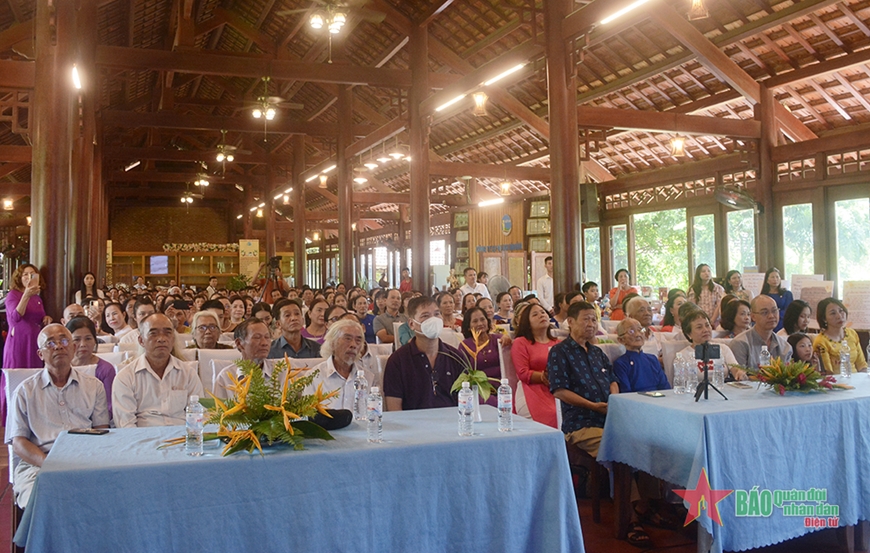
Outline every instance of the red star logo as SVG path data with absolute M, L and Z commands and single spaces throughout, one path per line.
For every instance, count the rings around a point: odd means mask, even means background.
M 702 469 L 695 489 L 678 490 L 674 490 L 675 493 L 684 499 L 690 504 L 685 523 L 687 525 L 698 518 L 701 514 L 701 510 L 706 510 L 709 517 L 716 523 L 721 526 L 723 525 L 717 504 L 733 492 L 733 490 L 711 490 L 709 480 L 705 468 Z

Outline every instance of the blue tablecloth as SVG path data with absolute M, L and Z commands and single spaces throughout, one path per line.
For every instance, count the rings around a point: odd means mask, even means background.
M 113 430 L 106 436 L 60 435 L 41 471 L 16 539 L 29 553 L 67 551 L 155 552 L 160 551 L 354 551 L 437 552 L 473 551 L 584 552 L 584 547 L 562 433 L 527 420 L 515 420 L 515 433 L 498 433 L 495 408 L 482 406 L 484 422 L 476 424 L 473 438 L 458 437 L 456 408 L 385 413 L 384 444 L 368 444 L 362 423 L 334 432 L 335 442 L 308 441 L 304 452 L 282 447 L 267 451 L 266 455 L 238 453 L 224 459 L 215 448 L 210 455 L 199 458 L 185 456 L 182 446 L 157 451 L 160 441 L 182 435 L 182 427 Z
M 864 477 L 870 457 L 870 379 L 866 373 L 853 375 L 850 383 L 857 389 L 825 393 L 778 395 L 764 389 L 741 390 L 724 386 L 727 402 L 711 391 L 710 399 L 695 403 L 692 396 L 669 393 L 662 399 L 635 394 L 611 395 L 598 461 L 623 463 L 688 489 L 695 489 L 702 468 L 707 468 L 711 489 L 719 490 L 789 490 L 827 489 L 827 504 L 839 506 L 839 526 L 853 525 L 870 517 L 870 477 Z M 804 517 L 784 516 L 782 509 L 774 508 L 770 516 L 751 517 L 736 516 L 737 492 L 718 503 L 723 525 L 715 525 L 704 510 L 698 521 L 713 537 L 713 552 L 736 551 L 766 546 L 799 536 L 812 530 L 804 527 Z

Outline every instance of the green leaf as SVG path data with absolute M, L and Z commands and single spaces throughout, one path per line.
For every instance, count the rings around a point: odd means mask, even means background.
M 301 431 L 304 437 L 325 440 L 334 440 L 334 438 L 327 430 L 313 422 L 309 421 L 295 421 L 290 423 L 295 430 Z
M 208 397 L 204 397 L 199 399 L 199 403 L 204 406 L 207 410 L 214 410 L 215 408 L 215 402 L 213 398 Z

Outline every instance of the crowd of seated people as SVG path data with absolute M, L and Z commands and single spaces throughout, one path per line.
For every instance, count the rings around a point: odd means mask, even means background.
M 762 345 L 775 357 L 807 361 L 826 373 L 839 373 L 840 349 L 848 346 L 854 371 L 868 367 L 855 331 L 847 327 L 848 309 L 837 299 L 829 298 L 814 306 L 792 298 L 776 268 L 767 271 L 763 292 L 756 297 L 743 288 L 740 272 L 730 271 L 720 285 L 708 264 L 700 264 L 688 292 L 674 288 L 659 303 L 643 297 L 626 269 L 616 271 L 616 285 L 602 297 L 598 283 L 589 281 L 573 290 L 552 290 L 551 304 L 508 284 L 491 293 L 474 268 L 465 269 L 465 285 L 431 295 L 412 289 L 408 274 L 403 272 L 402 288 L 363 289 L 341 283 L 318 290 L 306 286 L 272 285 L 267 291 L 260 283 L 236 292 L 219 287 L 216 277 L 202 291 L 174 285 L 153 289 L 140 277 L 132 287 L 96 288 L 95 275 L 88 273 L 63 314 L 62 325 L 46 325 L 4 357 L 5 368 L 47 367 L 36 382 L 77 380 L 92 412 L 87 425 L 125 427 L 182 424 L 188 397 L 204 393 L 200 377 L 183 359 L 178 349 L 180 334 L 187 349 L 237 349 L 243 358 L 261 362 L 265 372 L 274 366 L 267 359 L 319 359 L 317 382 L 327 389 L 341 389 L 330 406 L 347 409 L 352 399 L 353 379 L 360 370 L 373 385 L 378 373 L 374 344 L 394 344 L 381 376 L 387 411 L 456 406 L 458 399 L 451 386 L 470 361 L 495 381 L 502 376 L 502 355 L 509 355 L 532 419 L 556 428 L 559 407 L 567 443 L 595 456 L 600 441 L 610 394 L 670 389 L 662 357 L 666 342 L 689 342 L 682 357 L 694 358 L 694 346 L 718 339 L 729 379 L 746 379 L 746 369 L 759 366 Z M 20 388 L 11 405 L 8 439 L 26 462 L 15 495 L 24 506 L 40 463 L 57 434 L 50 425 L 62 423 L 46 418 L 49 430 L 32 420 L 46 400 L 34 382 Z M 139 345 L 135 356 L 117 370 L 94 354 L 99 342 Z M 31 266 L 17 276 L 17 300 L 39 297 L 39 276 Z M 226 397 L 237 368 L 230 366 L 216 377 L 214 389 L 217 397 Z M 635 545 L 647 546 L 649 538 L 635 517 L 629 537 Z M 625 352 L 611 359 L 602 348 L 607 341 L 622 344 Z M 10 320 L 10 324 L 49 324 L 40 310 L 29 320 Z M 76 368 L 96 364 L 96 385 Z M 808 328 L 814 315 L 821 331 L 813 336 Z

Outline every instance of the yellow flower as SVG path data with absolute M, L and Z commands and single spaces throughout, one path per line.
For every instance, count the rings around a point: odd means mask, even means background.
M 332 417 L 328 412 L 322 402 L 326 400 L 337 396 L 340 390 L 338 389 L 332 391 L 324 395 L 322 391 L 322 383 L 323 382 L 319 383 L 314 395 L 316 400 L 317 400 L 317 404 L 314 406 L 316 410 L 327 417 L 332 418 Z
M 262 448 L 259 440 L 255 433 L 251 429 L 239 430 L 228 430 L 222 429 L 219 435 L 229 437 L 230 439 L 223 451 L 224 455 L 234 446 L 242 440 L 249 439 L 252 443 L 248 450 L 251 451 L 255 447 L 263 454 Z

